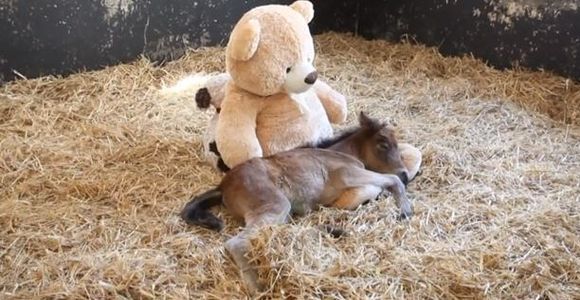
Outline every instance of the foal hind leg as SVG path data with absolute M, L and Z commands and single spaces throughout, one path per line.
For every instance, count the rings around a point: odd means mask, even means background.
M 227 241 L 225 247 L 232 257 L 239 269 L 242 279 L 251 295 L 264 291 L 264 286 L 258 282 L 258 274 L 255 268 L 251 266 L 249 260 L 246 256 L 250 248 L 250 235 L 259 227 L 265 225 L 281 224 L 286 222 L 290 213 L 291 205 L 287 198 L 279 193 L 275 203 L 268 203 L 261 207 L 256 208 L 256 211 L 247 213 L 245 216 L 246 227 L 237 235 Z
M 412 217 L 413 211 L 411 204 L 406 195 L 405 186 L 398 177 L 394 175 L 377 173 L 363 168 L 354 167 L 344 167 L 333 171 L 330 175 L 329 184 L 336 189 L 346 189 L 359 188 L 358 194 L 366 196 L 372 191 L 377 191 L 370 188 L 373 187 L 381 189 L 385 188 L 392 192 L 396 201 L 397 205 L 401 212 L 401 218 Z M 342 203 L 351 203 L 350 205 L 359 204 L 367 200 L 361 197 L 355 197 L 347 195 L 342 199 Z M 369 191 L 363 191 L 366 187 Z M 348 201 L 349 197 L 352 200 Z M 345 206 L 349 205 L 341 204 Z

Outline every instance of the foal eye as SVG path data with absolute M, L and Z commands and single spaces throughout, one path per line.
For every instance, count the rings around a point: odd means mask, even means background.
M 289 73 L 291 71 L 291 67 L 289 67 L 286 69 L 286 73 Z
M 386 144 L 381 144 L 383 143 L 377 145 L 377 149 L 382 150 L 388 150 L 389 148 L 390 147 Z

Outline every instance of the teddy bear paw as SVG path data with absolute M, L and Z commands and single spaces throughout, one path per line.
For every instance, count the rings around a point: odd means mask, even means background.
M 211 102 L 211 96 L 208 89 L 206 88 L 201 88 L 196 92 L 195 99 L 198 108 L 203 109 L 205 109 L 209 107 Z

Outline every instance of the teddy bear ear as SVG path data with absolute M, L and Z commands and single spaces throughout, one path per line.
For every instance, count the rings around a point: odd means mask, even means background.
M 237 25 L 231 33 L 227 48 L 227 54 L 234 59 L 242 61 L 247 61 L 254 55 L 257 50 L 260 40 L 261 26 L 258 20 L 254 19 L 249 20 Z
M 314 12 L 313 5 L 310 1 L 296 1 L 290 5 L 290 7 L 300 13 L 305 19 L 307 23 L 310 23 L 314 16 Z

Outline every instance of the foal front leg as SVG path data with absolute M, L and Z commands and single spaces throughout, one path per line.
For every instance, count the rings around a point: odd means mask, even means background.
M 338 189 L 346 189 L 346 195 L 341 195 L 338 200 L 342 201 L 334 204 L 340 207 L 352 207 L 372 198 L 368 198 L 370 194 L 374 193 L 378 189 L 387 189 L 392 193 L 401 212 L 400 214 L 401 218 L 407 218 L 412 216 L 413 212 L 412 206 L 406 195 L 405 186 L 398 177 L 394 175 L 377 173 L 366 169 L 355 167 L 345 167 L 335 171 L 330 174 L 329 184 Z
M 377 198 L 380 193 L 382 192 L 382 188 L 372 185 L 368 185 L 361 187 L 349 188 L 343 191 L 339 197 L 333 204 L 333 206 L 342 209 L 353 210 L 367 201 Z

